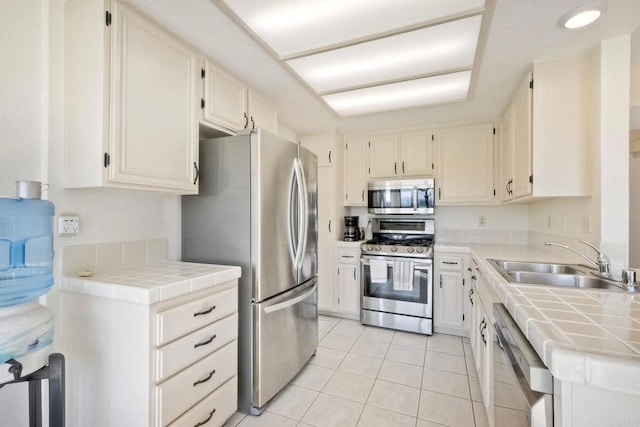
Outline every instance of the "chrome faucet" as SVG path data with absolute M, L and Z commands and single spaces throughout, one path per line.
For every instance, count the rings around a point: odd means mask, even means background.
M 590 247 L 595 250 L 598 254 L 597 260 L 595 261 L 590 258 L 582 253 L 566 245 L 561 244 L 553 242 L 545 242 L 545 245 L 550 246 L 554 246 L 561 247 L 581 256 L 593 265 L 598 268 L 599 272 L 598 275 L 605 278 L 609 279 L 613 279 L 610 270 L 611 263 L 609 257 L 603 252 L 599 249 L 593 245 L 585 241 L 580 240 L 580 242 Z

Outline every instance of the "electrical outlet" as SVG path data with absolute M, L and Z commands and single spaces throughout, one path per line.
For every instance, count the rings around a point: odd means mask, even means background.
M 479 216 L 479 226 L 483 227 L 486 226 L 486 217 L 484 216 Z
M 75 234 L 79 233 L 79 216 L 62 216 L 58 218 L 58 235 L 69 234 Z
M 582 218 L 582 232 L 585 233 L 591 233 L 591 225 L 590 216 L 588 215 L 584 215 Z

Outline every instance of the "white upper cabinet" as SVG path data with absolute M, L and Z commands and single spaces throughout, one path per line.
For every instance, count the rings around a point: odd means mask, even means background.
M 434 165 L 432 153 L 433 141 L 433 133 L 429 130 L 420 131 L 397 134 L 376 135 L 369 138 L 367 150 L 368 168 L 368 178 L 373 179 L 434 175 Z
M 593 68 L 587 56 L 575 56 L 535 63 L 533 74 L 529 73 L 519 89 L 511 105 L 513 119 L 511 165 L 501 161 L 501 176 L 505 176 L 507 168 L 511 168 L 511 195 L 505 200 L 531 202 L 539 198 L 571 196 L 587 196 L 591 195 L 590 170 L 594 128 L 591 117 Z
M 513 199 L 513 165 L 514 135 L 514 106 L 512 104 L 502 118 L 499 126 L 500 132 L 500 165 L 499 182 L 497 186 L 501 201 L 507 201 Z
M 203 84 L 201 104 L 201 110 L 200 123 L 205 126 L 231 133 L 248 128 L 253 129 L 259 127 L 274 133 L 278 132 L 278 122 L 277 109 L 269 102 L 247 87 L 244 83 L 214 64 L 211 60 L 205 59 L 201 73 Z
M 379 135 L 370 137 L 368 144 L 367 156 L 368 160 L 368 177 L 372 179 L 383 178 L 392 178 L 398 176 L 398 159 L 397 155 L 398 135 Z
M 403 176 L 422 176 L 434 174 L 433 145 L 434 134 L 430 131 L 420 131 L 401 134 L 400 139 L 399 151 L 400 165 L 400 174 Z
M 438 204 L 485 204 L 494 202 L 495 189 L 494 184 L 494 143 L 493 134 L 494 130 L 492 122 L 483 124 L 446 128 L 439 130 L 437 140 L 438 162 L 438 175 L 436 183 L 438 190 Z
M 197 52 L 136 10 L 118 1 L 112 1 L 106 11 L 104 2 L 72 1 L 65 2 L 65 186 L 69 188 L 106 186 L 156 190 L 190 194 L 197 193 L 198 161 L 198 82 L 199 72 Z
M 250 126 L 253 129 L 259 127 L 267 130 L 275 134 L 278 132 L 278 119 L 277 110 L 273 105 L 253 91 L 249 91 L 248 106 L 248 111 Z
M 311 151 L 317 156 L 318 166 L 328 166 L 333 164 L 336 158 L 335 145 L 336 136 L 330 135 L 318 135 L 316 136 L 309 136 L 301 138 L 300 144 Z
M 367 183 L 366 172 L 367 138 L 363 136 L 345 136 L 345 144 L 344 187 L 344 206 L 367 206 Z
M 202 110 L 201 122 L 214 125 L 219 125 L 229 129 L 236 130 L 242 129 L 248 124 L 247 107 L 247 88 L 243 83 L 221 69 L 217 67 L 209 60 L 204 60 L 204 74 L 203 79 L 204 101 Z

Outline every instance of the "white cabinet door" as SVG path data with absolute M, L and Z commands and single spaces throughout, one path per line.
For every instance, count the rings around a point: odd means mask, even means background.
M 310 136 L 301 138 L 300 145 L 312 151 L 318 157 L 318 167 L 332 165 L 335 158 L 335 139 L 330 135 L 319 135 L 317 136 Z
M 365 137 L 345 137 L 344 188 L 345 195 L 344 202 L 344 206 L 367 206 L 366 195 L 366 169 L 367 141 Z
M 513 164 L 514 128 L 514 106 L 512 104 L 501 119 L 500 126 L 500 179 L 497 186 L 501 201 L 507 201 L 512 199 L 513 179 L 513 174 L 512 170 Z
M 430 131 L 421 131 L 401 134 L 399 151 L 400 165 L 400 174 L 403 176 L 417 176 L 432 175 L 434 170 L 434 164 L 432 155 L 433 139 L 433 133 Z
M 371 137 L 368 143 L 367 155 L 368 161 L 368 177 L 373 179 L 380 178 L 393 178 L 398 176 L 398 160 L 397 155 L 398 139 L 398 135 L 379 135 Z
M 443 129 L 438 132 L 438 172 L 439 176 L 438 199 L 440 204 L 492 203 L 494 199 L 494 158 L 493 129 L 492 123 L 485 124 L 448 128 Z
M 331 166 L 320 166 L 318 169 L 318 273 L 318 308 L 321 310 L 333 310 L 335 301 L 333 277 L 335 229 L 335 221 L 333 217 L 333 191 L 329 190 L 333 188 L 333 175 Z
M 204 108 L 202 108 L 202 113 L 201 122 L 215 126 L 221 126 L 234 132 L 246 127 L 248 120 L 247 113 L 247 89 L 245 85 L 228 73 L 217 67 L 210 60 L 204 60 Z
M 253 129 L 259 127 L 275 134 L 278 132 L 278 121 L 277 108 L 253 91 L 249 91 L 248 107 L 249 117 L 249 127 Z
M 150 184 L 196 192 L 195 177 L 198 157 L 197 98 L 197 53 L 191 47 L 184 44 L 137 12 L 118 2 L 114 2 L 113 15 L 115 41 L 112 68 L 112 91 L 114 123 L 111 158 L 114 164 L 109 170 L 110 181 L 146 185 Z
M 337 305 L 340 312 L 357 315 L 358 313 L 359 287 L 359 277 L 357 265 L 351 264 L 338 264 L 338 280 Z
M 438 280 L 435 285 L 439 287 L 436 292 L 437 296 L 435 308 L 437 326 L 442 327 L 460 329 L 464 329 L 464 302 L 463 272 L 458 272 L 440 271 Z
M 167 191 L 185 194 L 197 194 L 198 140 L 198 121 L 200 98 L 197 93 L 200 76 L 197 52 L 133 8 L 113 0 L 111 10 L 104 11 L 104 2 L 68 2 L 65 6 L 65 158 L 65 187 L 88 187 L 105 186 Z M 110 13 L 111 23 L 105 26 L 105 12 Z
M 513 122 L 514 126 L 513 135 L 513 171 L 512 175 L 513 181 L 511 188 L 513 197 L 515 198 L 531 194 L 532 190 L 532 100 L 532 90 L 530 87 L 531 75 L 529 75 L 518 91 L 513 103 Z

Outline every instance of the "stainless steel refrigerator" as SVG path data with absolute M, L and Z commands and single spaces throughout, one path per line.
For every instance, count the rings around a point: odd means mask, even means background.
M 239 280 L 239 409 L 257 414 L 262 412 L 266 403 L 280 391 L 300 370 L 316 351 L 318 339 L 317 318 L 317 157 L 311 152 L 260 128 L 240 135 L 207 140 L 200 143 L 200 174 L 199 195 L 182 197 L 182 257 L 183 261 L 240 265 L 243 274 Z

